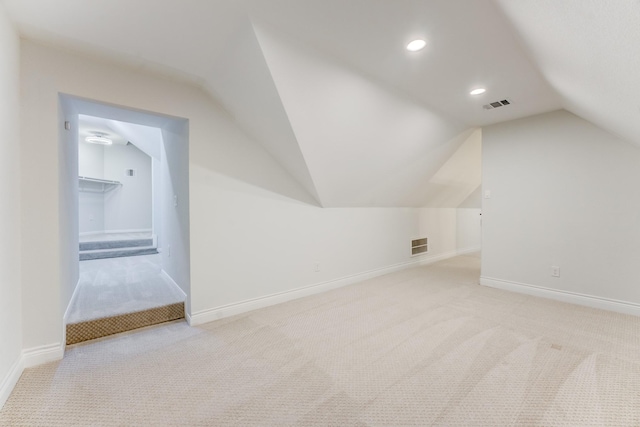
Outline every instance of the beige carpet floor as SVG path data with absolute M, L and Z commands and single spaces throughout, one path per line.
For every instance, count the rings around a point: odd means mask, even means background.
M 479 258 L 466 255 L 429 266 L 402 271 L 311 297 L 248 313 L 194 328 L 176 322 L 68 348 L 65 360 L 26 370 L 0 415 L 1 426 L 428 426 L 534 426 L 640 426 L 640 318 L 556 302 L 478 286 Z

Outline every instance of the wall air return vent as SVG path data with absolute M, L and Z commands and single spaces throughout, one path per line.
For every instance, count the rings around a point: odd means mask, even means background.
M 428 252 L 428 239 L 426 238 L 420 238 L 411 241 L 411 252 L 412 256 L 418 255 L 424 253 Z
M 509 100 L 505 99 L 504 100 L 488 103 L 490 104 L 483 105 L 483 109 L 489 110 L 497 108 L 504 106 L 510 105 L 511 103 Z

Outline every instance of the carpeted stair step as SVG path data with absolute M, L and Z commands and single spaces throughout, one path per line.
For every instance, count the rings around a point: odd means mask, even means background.
M 123 240 L 103 241 L 99 241 L 81 242 L 79 245 L 79 250 L 82 251 L 98 250 L 111 249 L 130 248 L 137 247 L 147 247 L 153 245 L 153 239 L 149 238 L 150 239 L 137 239 Z
M 66 344 L 68 345 L 103 337 L 140 328 L 170 321 L 184 318 L 184 302 L 181 302 L 136 312 L 113 316 L 66 325 Z
M 136 256 L 157 254 L 158 252 L 157 248 L 153 247 L 148 247 L 146 248 L 118 249 L 112 250 L 104 250 L 86 251 L 80 252 L 79 257 L 80 261 L 100 259 L 111 258 Z

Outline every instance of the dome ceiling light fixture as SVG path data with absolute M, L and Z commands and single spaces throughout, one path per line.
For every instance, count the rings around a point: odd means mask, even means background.
M 484 88 L 477 88 L 470 91 L 470 95 L 478 95 L 482 94 L 486 92 L 486 89 Z
M 407 44 L 406 49 L 411 52 L 416 52 L 422 50 L 426 45 L 426 41 L 422 39 L 416 39 Z
M 101 145 L 112 145 L 113 141 L 109 138 L 107 138 L 107 134 L 106 133 L 98 132 L 93 132 L 93 134 L 85 138 L 85 141 L 89 143 Z

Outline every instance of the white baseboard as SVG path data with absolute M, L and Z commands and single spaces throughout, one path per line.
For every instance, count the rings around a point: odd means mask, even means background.
M 163 277 L 173 286 L 180 292 L 184 301 L 185 318 L 188 324 L 191 325 L 190 304 L 190 300 L 185 292 L 174 280 L 163 268 L 161 271 L 161 276 Z
M 57 343 L 23 350 L 22 355 L 23 364 L 24 368 L 28 368 L 47 363 L 63 359 L 65 346 L 63 343 Z
M 183 298 L 185 298 L 185 300 L 187 296 L 185 292 L 174 280 L 163 268 L 161 271 L 161 276 L 162 276 L 168 281 L 182 294 Z
M 21 355 L 13 364 L 5 377 L 0 383 L 0 411 L 8 399 L 24 370 L 24 365 L 23 358 Z
M 417 259 L 409 262 L 402 263 L 349 276 L 338 279 L 298 288 L 292 290 L 218 307 L 197 312 L 187 317 L 189 325 L 194 326 L 221 319 L 227 317 L 270 306 L 300 298 L 320 293 L 386 274 L 402 270 L 415 266 L 422 265 L 424 259 Z
M 13 390 L 24 370 L 24 369 L 51 362 L 61 360 L 64 356 L 66 337 L 66 326 L 69 310 L 76 298 L 78 288 L 77 284 L 64 315 L 62 326 L 62 344 L 60 343 L 36 347 L 29 349 L 23 349 L 20 356 L 13 365 L 8 373 L 0 384 L 0 409 L 1 409 Z
M 457 255 L 463 255 L 476 252 L 480 252 L 481 251 L 481 247 L 479 245 L 478 247 L 474 247 L 462 249 L 458 249 L 457 251 Z
M 79 279 L 75 287 L 63 317 L 62 330 L 62 342 L 66 344 L 66 326 L 68 322 L 68 318 L 70 311 L 71 307 L 74 305 L 77 298 L 79 286 Z M 63 345 L 63 356 L 65 348 Z
M 428 265 L 440 261 L 454 257 L 458 255 L 458 251 L 449 251 L 444 253 L 431 255 L 427 252 L 426 254 L 420 255 L 418 261 L 420 265 Z
M 80 282 L 78 278 L 78 280 L 75 287 L 67 307 L 65 311 L 63 319 L 63 323 L 66 325 L 67 321 L 70 311 L 71 308 L 74 304 L 77 298 L 79 285 Z
M 106 230 L 105 229 L 104 234 L 113 234 L 134 233 L 151 233 L 152 229 L 150 228 L 148 229 L 132 229 L 112 230 Z
M 86 236 L 105 234 L 111 234 L 134 233 L 148 233 L 152 232 L 152 229 L 127 229 L 125 230 L 105 230 L 85 232 L 80 232 L 79 235 L 83 237 Z
M 104 234 L 104 231 L 92 231 L 88 232 L 80 232 L 79 235 L 80 236 L 82 237 L 87 236 L 95 235 L 100 234 Z
M 0 410 L 3 407 L 25 369 L 46 363 L 61 360 L 64 354 L 64 345 L 57 343 L 23 350 L 19 358 L 14 363 L 5 377 L 0 383 Z
M 589 307 L 638 316 L 640 316 L 640 305 L 633 303 L 571 292 L 547 288 L 529 284 L 507 281 L 499 279 L 487 277 L 480 277 L 480 283 L 481 285 L 525 294 Z
M 432 255 L 428 253 L 428 252 L 422 255 L 417 255 L 419 258 L 420 265 L 427 265 L 454 257 L 480 251 L 482 249 L 479 247 L 471 247 L 473 248 L 468 248 L 449 251 L 444 253 Z

